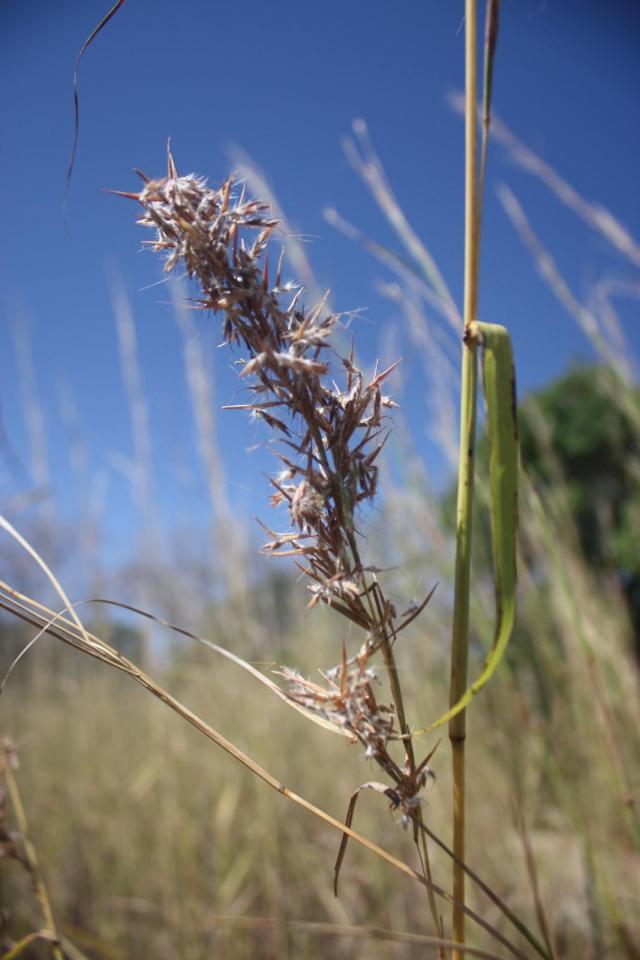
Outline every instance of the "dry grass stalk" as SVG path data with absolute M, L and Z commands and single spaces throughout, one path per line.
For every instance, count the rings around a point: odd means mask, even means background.
M 32 341 L 28 316 L 22 312 L 17 312 L 14 321 L 14 334 L 16 361 L 19 377 L 21 400 L 29 442 L 30 451 L 29 464 L 33 486 L 42 496 L 41 512 L 46 535 L 50 537 L 53 519 L 53 511 L 50 457 L 47 438 L 47 428 L 34 361 Z
M 519 139 L 499 117 L 494 114 L 491 120 L 491 136 L 504 147 L 513 162 L 542 182 L 563 204 L 577 215 L 593 230 L 603 237 L 635 266 L 640 266 L 640 244 L 631 233 L 608 209 L 587 200 L 547 162 Z M 448 99 L 453 109 L 464 115 L 465 111 L 465 98 L 460 92 L 453 92 Z
M 56 960 L 65 960 L 61 946 L 48 894 L 35 848 L 30 835 L 28 821 L 14 772 L 17 766 L 17 754 L 15 746 L 7 736 L 0 740 L 0 773 L 5 781 L 7 793 L 17 822 L 19 832 L 8 831 L 5 826 L 4 816 L 5 810 L 4 796 L 0 790 L 0 860 L 7 858 L 15 860 L 23 865 L 29 874 L 35 895 L 40 907 L 45 924 L 45 930 L 30 933 L 17 944 L 13 944 L 3 956 L 9 957 L 18 956 L 33 942 L 40 940 L 50 943 L 52 957 Z
M 111 290 L 113 309 L 116 325 L 121 371 L 129 405 L 134 453 L 133 492 L 136 506 L 148 531 L 154 527 L 152 488 L 153 462 L 149 412 L 139 362 L 136 329 L 130 302 L 125 290 L 121 277 L 113 270 L 111 278 Z
M 287 218 L 278 197 L 264 172 L 245 151 L 235 148 L 232 153 L 231 159 L 239 177 L 246 184 L 253 196 L 258 196 L 268 203 L 275 217 L 282 222 L 286 222 Z M 305 236 L 288 229 L 285 233 L 283 239 L 287 262 L 291 265 L 295 276 L 304 286 L 307 293 L 312 302 L 318 302 L 324 298 L 324 293 L 319 284 L 307 251 L 308 244 L 305 243 Z M 326 312 L 333 312 L 328 298 L 325 302 Z
M 561 274 L 551 254 L 542 244 L 534 232 L 522 207 L 513 193 L 506 185 L 502 184 L 498 189 L 498 197 L 515 229 L 525 245 L 530 252 L 539 274 L 569 315 L 573 317 L 586 337 L 593 345 L 605 363 L 624 374 L 619 362 L 623 359 L 620 353 L 611 347 L 596 315 L 580 303 Z
M 364 120 L 358 119 L 353 122 L 354 140 L 346 137 L 342 143 L 346 155 L 353 168 L 368 188 L 373 198 L 395 232 L 410 258 L 418 267 L 420 274 L 435 293 L 442 314 L 455 330 L 459 328 L 457 307 L 444 278 L 433 256 L 412 227 L 398 202 L 386 176 L 383 167 L 370 139 L 367 126 Z M 332 211 L 328 218 L 337 226 L 353 230 L 350 226 Z
M 213 574 L 224 584 L 228 596 L 237 598 L 240 606 L 247 606 L 247 586 L 244 560 L 247 548 L 244 533 L 233 521 L 232 511 L 227 497 L 225 471 L 218 443 L 214 398 L 214 385 L 206 365 L 203 347 L 197 335 L 191 312 L 185 305 L 182 284 L 175 282 L 170 285 L 176 322 L 184 343 L 184 363 L 185 377 L 190 396 L 193 420 L 196 433 L 198 453 L 202 463 L 212 520 L 209 536 L 210 563 Z M 223 560 L 220 556 L 219 542 L 224 542 L 227 546 Z

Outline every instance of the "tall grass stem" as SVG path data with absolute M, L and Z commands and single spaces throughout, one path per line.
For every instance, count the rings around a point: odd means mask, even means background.
M 477 0 L 466 0 L 465 66 L 466 77 L 465 172 L 465 265 L 464 288 L 464 327 L 462 371 L 461 418 L 456 529 L 455 593 L 452 638 L 450 705 L 454 705 L 466 691 L 469 636 L 469 604 L 474 471 L 474 454 L 476 419 L 477 367 L 476 345 L 473 330 L 477 310 L 478 292 L 479 218 L 477 159 L 477 81 L 478 67 L 477 44 Z M 465 762 L 466 710 L 451 719 L 449 730 L 452 752 L 453 795 L 452 802 L 453 832 L 453 850 L 459 860 L 465 859 Z M 464 912 L 459 905 L 464 903 L 465 889 L 465 873 L 454 860 L 453 869 L 453 894 L 455 902 L 452 913 L 453 938 L 464 944 L 465 930 Z M 453 950 L 453 960 L 461 960 L 461 951 Z

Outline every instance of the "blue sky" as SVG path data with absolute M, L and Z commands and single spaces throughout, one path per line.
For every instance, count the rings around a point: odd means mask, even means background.
M 155 500 L 168 528 L 208 523 L 208 510 L 183 370 L 183 345 L 164 286 L 155 257 L 140 252 L 141 228 L 134 226 L 135 208 L 101 190 L 105 187 L 136 189 L 133 165 L 153 176 L 163 172 L 169 135 L 181 172 L 195 170 L 219 181 L 231 167 L 234 150 L 242 149 L 261 167 L 295 230 L 307 238 L 306 250 L 321 285 L 330 287 L 335 308 L 367 308 L 353 329 L 362 357 L 370 364 L 392 342 L 405 358 L 402 401 L 417 446 L 441 483 L 443 464 L 429 438 L 423 368 L 392 304 L 376 292 L 385 270 L 326 223 L 322 210 L 330 204 L 376 239 L 395 244 L 392 233 L 347 162 L 340 143 L 355 118 L 364 117 L 397 197 L 442 269 L 457 301 L 461 302 L 463 262 L 463 124 L 447 103 L 447 93 L 463 86 L 463 2 L 356 0 L 318 4 L 248 0 L 236 7 L 200 0 L 129 0 L 88 51 L 80 70 L 80 138 L 66 233 L 61 216 L 64 181 L 72 137 L 71 75 L 76 52 L 109 5 L 102 0 L 5 0 L 0 6 L 0 88 L 2 99 L 3 250 L 0 271 L 0 396 L 5 431 L 27 472 L 23 477 L 4 456 L 0 463 L 0 500 L 16 525 L 29 521 L 14 498 L 34 483 L 31 463 L 33 436 L 25 423 L 24 378 L 15 354 L 16 328 L 28 323 L 36 392 L 42 411 L 50 497 L 57 515 L 73 525 L 83 506 L 60 401 L 61 391 L 73 396 L 78 412 L 76 454 L 86 449 L 85 483 L 105 494 L 105 551 L 113 560 L 126 555 L 137 521 L 122 463 L 133 455 L 130 415 L 120 367 L 109 277 L 120 276 L 133 310 L 143 388 L 149 408 Z M 504 0 L 494 90 L 495 110 L 519 138 L 553 166 L 587 199 L 604 205 L 634 233 L 640 233 L 639 3 L 618 0 Z M 508 324 L 513 332 L 521 393 L 547 382 L 575 358 L 592 356 L 587 343 L 537 275 L 495 195 L 498 182 L 509 184 L 578 298 L 586 298 L 596 279 L 638 280 L 630 264 L 494 144 L 490 152 L 483 241 L 480 313 L 484 319 Z M 239 512 L 266 514 L 262 454 L 246 452 L 255 438 L 235 414 L 216 415 L 230 498 Z M 215 383 L 216 406 L 237 400 L 235 373 L 217 343 L 217 320 L 196 314 L 197 335 Z M 620 315 L 631 345 L 639 346 L 636 304 L 620 300 Z

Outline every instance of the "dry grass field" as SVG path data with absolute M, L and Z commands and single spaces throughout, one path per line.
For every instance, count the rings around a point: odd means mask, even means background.
M 176 533 L 169 568 L 158 561 L 153 517 L 139 498 L 140 533 L 127 566 L 107 573 L 96 561 L 105 535 L 86 518 L 73 525 L 44 503 L 21 532 L 61 579 L 80 557 L 95 597 L 140 602 L 156 619 L 95 602 L 77 608 L 86 636 L 65 616 L 18 662 L 0 696 L 0 735 L 6 737 L 0 798 L 0 958 L 224 960 L 409 958 L 452 955 L 434 944 L 434 920 L 450 938 L 451 856 L 430 835 L 452 844 L 450 744 L 445 729 L 412 738 L 419 760 L 433 748 L 430 777 L 408 792 L 400 736 L 379 706 L 393 700 L 400 731 L 405 732 L 393 683 L 397 677 L 410 731 L 421 730 L 449 708 L 450 633 L 454 606 L 455 535 L 450 520 L 451 493 L 430 485 L 401 410 L 389 410 L 396 429 L 375 470 L 380 409 L 389 406 L 374 373 L 367 387 L 350 355 L 341 372 L 347 385 L 326 387 L 319 348 L 332 323 L 321 310 L 283 309 L 276 263 L 265 266 L 261 249 L 233 245 L 237 229 L 272 229 L 252 201 L 177 175 L 170 158 L 167 179 L 143 185 L 140 202 L 151 221 L 163 196 L 161 238 L 184 232 L 192 246 L 180 255 L 201 284 L 206 304 L 226 311 L 226 337 L 248 351 L 244 367 L 257 397 L 276 396 L 288 419 L 270 423 L 275 402 L 259 413 L 306 463 L 301 484 L 288 462 L 273 487 L 296 525 L 295 559 L 306 564 L 307 583 L 289 559 L 256 558 L 254 524 L 228 512 L 212 426 L 206 368 L 195 347 L 186 353 L 185 373 L 214 520 L 202 537 L 206 563 Z M 640 679 L 637 643 L 613 550 L 594 566 L 575 523 L 575 493 L 550 442 L 555 425 L 529 400 L 530 421 L 547 456 L 547 480 L 522 466 L 519 485 L 518 616 L 511 644 L 495 674 L 470 705 L 468 711 L 466 865 L 468 956 L 635 960 L 640 957 Z M 456 458 L 459 382 L 450 347 L 459 348 L 458 311 L 429 253 L 401 219 L 362 123 L 351 146 L 353 163 L 406 246 L 406 262 L 368 243 L 395 276 L 388 289 L 431 373 L 433 427 L 444 461 Z M 640 407 L 627 346 L 609 298 L 583 303 L 571 292 L 513 194 L 504 189 L 500 198 L 536 268 L 589 340 L 599 360 L 591 372 L 610 408 L 632 426 L 619 455 L 640 483 Z M 44 621 L 36 609 L 29 626 L 15 617 L 15 589 L 58 612 L 63 604 L 31 556 L 8 538 L 3 550 L 0 676 Z M 469 677 L 477 677 L 494 640 L 495 592 L 488 540 L 489 478 L 485 459 L 478 457 L 476 542 L 471 576 Z M 558 176 L 497 123 L 496 139 L 637 270 L 638 248 L 613 218 L 564 189 Z M 282 665 L 296 669 L 297 697 L 311 710 L 320 693 L 302 697 L 303 682 L 334 664 L 336 714 L 356 704 L 362 714 L 343 722 L 351 737 L 333 736 L 254 675 L 286 687 Z M 348 843 L 337 898 L 332 890 L 340 824 L 357 787 L 402 767 L 394 788 L 366 790 L 360 796 L 352 828 L 405 865 L 404 873 L 357 841 Z M 237 220 L 212 254 L 178 204 L 187 196 L 192 207 L 225 216 L 228 201 Z M 136 355 L 122 355 L 134 424 L 144 425 L 147 397 L 136 388 Z M 425 584 L 438 587 L 422 614 L 389 641 L 385 627 L 424 596 Z M 594 508 L 603 540 L 615 537 L 605 491 L 594 491 Z M 48 901 L 63 945 L 24 939 L 46 927 Z M 241 658 L 255 673 L 164 623 L 164 618 Z M 219 746 L 222 737 L 267 773 L 261 780 Z M 373 707 L 365 666 L 379 652 L 381 684 Z M 122 343 L 130 322 L 120 293 L 114 298 Z M 428 828 L 429 874 L 413 831 Z M 430 900 L 411 872 L 430 877 L 441 891 Z M 238 289 L 238 276 L 252 295 L 240 318 Z M 324 821 L 289 796 L 281 785 L 325 813 Z M 330 494 L 318 495 L 319 467 L 334 485 Z M 189 341 L 191 320 L 177 306 L 178 318 Z M 367 245 L 335 212 L 334 224 Z M 61 631 L 93 659 L 55 638 Z M 366 678 L 364 700 L 348 686 Z M 422 287 L 405 263 L 420 265 Z M 629 537 L 639 528 L 637 512 L 629 520 Z M 256 186 L 255 171 L 247 170 L 250 196 Z M 375 510 L 366 504 L 380 481 Z M 220 268 L 218 250 L 232 251 Z M 432 337 L 433 309 L 441 331 Z

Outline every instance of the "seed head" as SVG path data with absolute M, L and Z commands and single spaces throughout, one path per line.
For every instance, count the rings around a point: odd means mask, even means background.
M 365 755 L 370 758 L 385 758 L 387 741 L 396 738 L 394 707 L 377 703 L 372 686 L 376 679 L 375 670 L 367 665 L 367 658 L 359 657 L 348 660 L 343 652 L 343 660 L 340 665 L 322 674 L 326 687 L 303 678 L 297 671 L 282 667 L 281 674 L 287 681 L 291 698 L 306 708 L 315 712 L 332 723 L 346 730 L 365 746 Z
M 170 154 L 167 176 L 154 181 L 144 176 L 141 193 L 131 194 L 144 209 L 138 223 L 156 230 L 150 247 L 163 255 L 167 273 L 181 263 L 199 288 L 198 307 L 222 314 L 224 341 L 238 349 L 241 376 L 247 378 L 254 402 L 236 405 L 263 419 L 283 443 L 276 453 L 284 469 L 273 479 L 273 505 L 286 504 L 295 536 L 277 534 L 264 547 L 270 554 L 300 557 L 301 568 L 311 578 L 312 605 L 319 601 L 346 606 L 352 619 L 369 629 L 372 620 L 362 601 L 355 534 L 355 514 L 360 504 L 375 497 L 378 474 L 377 460 L 387 438 L 383 426 L 384 411 L 395 405 L 380 389 L 396 364 L 367 381 L 355 364 L 353 353 L 341 359 L 344 383 L 328 382 L 330 336 L 341 316 L 326 312 L 324 301 L 309 310 L 302 304 L 303 289 L 295 281 L 282 279 L 282 254 L 271 282 L 268 263 L 268 243 L 279 226 L 265 202 L 249 198 L 232 175 L 217 190 L 197 175 L 179 176 Z

